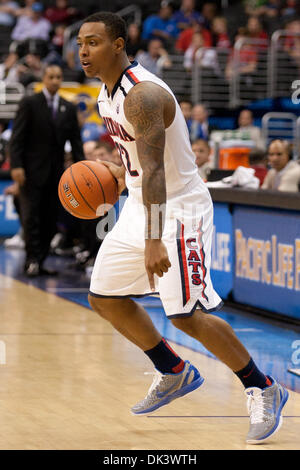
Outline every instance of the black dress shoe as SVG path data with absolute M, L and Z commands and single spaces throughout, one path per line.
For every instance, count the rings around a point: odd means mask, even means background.
M 29 277 L 37 277 L 40 273 L 40 267 L 38 263 L 36 262 L 31 262 L 26 266 L 25 270 L 25 274 Z

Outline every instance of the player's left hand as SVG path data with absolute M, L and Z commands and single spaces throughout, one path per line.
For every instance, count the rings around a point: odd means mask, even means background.
M 125 169 L 123 165 L 119 166 L 111 162 L 106 161 L 97 159 L 96 161 L 102 164 L 108 168 L 112 174 L 116 179 L 118 183 L 118 191 L 119 197 L 123 191 L 126 187 L 125 178 Z
M 164 243 L 159 239 L 155 239 L 151 240 L 145 240 L 145 265 L 149 280 L 151 292 L 155 292 L 155 288 L 154 275 L 155 274 L 161 277 L 167 272 L 171 265 L 168 255 L 167 249 Z

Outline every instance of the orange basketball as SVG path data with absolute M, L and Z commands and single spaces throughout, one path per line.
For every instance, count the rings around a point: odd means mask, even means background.
M 94 219 L 102 215 L 114 205 L 118 199 L 117 182 L 107 167 L 98 162 L 87 160 L 83 160 L 72 165 L 65 171 L 61 177 L 58 188 L 58 192 L 59 198 L 63 206 L 69 213 L 78 218 L 85 219 Z

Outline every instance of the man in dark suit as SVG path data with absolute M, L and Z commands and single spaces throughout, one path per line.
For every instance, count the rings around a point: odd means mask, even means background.
M 67 140 L 71 143 L 74 162 L 84 159 L 80 130 L 75 106 L 58 95 L 58 91 L 61 85 L 63 77 L 61 68 L 55 65 L 46 66 L 43 78 L 44 88 L 41 92 L 29 97 L 25 97 L 20 104 L 14 123 L 10 146 L 11 172 L 12 179 L 20 185 L 20 198 L 21 216 L 25 240 L 26 258 L 24 270 L 28 276 L 36 276 L 40 274 L 50 274 L 47 270 L 43 268 L 43 263 L 49 252 L 50 243 L 56 229 L 56 223 L 58 202 L 57 189 L 60 177 L 64 170 L 64 147 Z

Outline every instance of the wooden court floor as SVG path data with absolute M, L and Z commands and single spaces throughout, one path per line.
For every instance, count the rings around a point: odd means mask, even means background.
M 290 398 L 284 410 L 285 418 L 281 429 L 268 444 L 257 446 L 245 445 L 245 438 L 248 428 L 248 420 L 243 389 L 236 377 L 221 363 L 184 347 L 176 346 L 178 353 L 196 364 L 206 379 L 201 388 L 185 397 L 177 400 L 149 417 L 135 417 L 130 414 L 130 407 L 144 397 L 153 377 L 144 373 L 152 371 L 151 364 L 144 354 L 114 331 L 111 326 L 90 310 L 46 292 L 0 275 L 0 340 L 6 351 L 6 364 L 0 364 L 0 449 L 104 449 L 153 450 L 254 449 L 300 449 L 300 394 L 290 392 Z

